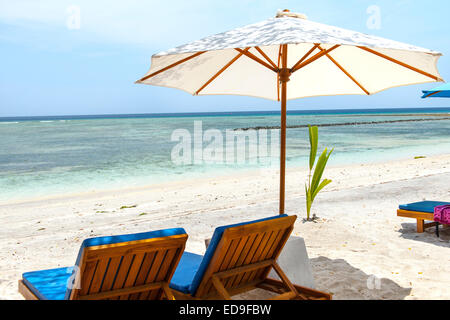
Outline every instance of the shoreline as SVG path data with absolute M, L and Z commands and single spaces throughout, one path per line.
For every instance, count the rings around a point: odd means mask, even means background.
M 256 175 L 259 175 L 261 171 L 266 171 L 272 174 L 279 174 L 279 170 L 277 166 L 267 167 L 245 169 L 238 169 L 232 173 L 216 173 L 210 172 L 200 174 L 198 178 L 187 177 L 176 180 L 171 180 L 167 181 L 135 186 L 126 186 L 122 188 L 117 188 L 93 190 L 84 192 L 76 192 L 58 193 L 43 197 L 25 197 L 9 201 L 0 201 L 0 208 L 4 206 L 28 204 L 37 203 L 41 201 L 49 201 L 68 200 L 87 197 L 99 197 L 117 193 L 146 192 L 151 192 L 155 189 L 179 187 L 190 184 L 194 182 L 206 182 L 217 179 L 231 179 Z M 409 157 L 403 157 L 387 160 L 375 160 L 367 162 L 363 162 L 347 164 L 328 164 L 326 169 L 339 168 L 345 168 L 362 165 L 371 165 L 395 163 L 400 161 L 415 160 L 420 160 L 415 158 L 414 154 Z M 307 169 L 306 165 L 302 167 L 300 166 L 286 167 L 286 173 L 304 171 Z M 437 154 L 427 155 L 419 159 L 425 159 L 429 158 L 450 156 L 450 153 Z M 423 155 L 416 155 L 421 157 Z

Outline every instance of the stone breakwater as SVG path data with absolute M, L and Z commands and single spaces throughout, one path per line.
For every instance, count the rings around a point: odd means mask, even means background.
M 376 121 L 356 122 L 334 123 L 311 124 L 309 125 L 288 125 L 287 128 L 307 128 L 308 126 L 327 127 L 343 126 L 362 125 L 384 124 L 389 123 L 413 122 L 430 121 L 435 121 L 450 120 L 450 117 L 443 117 L 441 118 L 431 118 L 409 119 L 390 120 Z M 235 128 L 234 131 L 260 130 L 265 129 L 280 129 L 280 126 L 254 126 L 256 127 Z

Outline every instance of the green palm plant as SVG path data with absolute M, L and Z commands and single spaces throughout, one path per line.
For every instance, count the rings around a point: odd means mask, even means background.
M 314 126 L 309 126 L 309 137 L 310 145 L 309 170 L 308 183 L 305 183 L 306 198 L 307 220 L 310 220 L 311 207 L 315 198 L 319 192 L 321 190 L 326 186 L 332 182 L 332 180 L 326 179 L 321 180 L 325 167 L 330 156 L 334 149 L 328 152 L 326 147 L 320 156 L 315 166 L 315 162 L 317 153 L 318 143 L 318 127 Z

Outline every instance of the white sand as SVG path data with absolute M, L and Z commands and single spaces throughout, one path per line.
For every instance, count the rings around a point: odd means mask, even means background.
M 306 178 L 306 169 L 289 170 L 287 177 L 287 213 L 299 215 L 293 234 L 304 237 L 318 289 L 333 293 L 335 299 L 450 299 L 450 227 L 441 233 L 441 239 L 435 237 L 433 228 L 422 234 L 415 233 L 415 220 L 396 217 L 397 204 L 419 201 L 424 199 L 450 201 L 450 154 L 421 159 L 394 161 L 382 163 L 334 167 L 327 168 L 324 176 L 334 180 L 317 198 L 312 210 L 321 218 L 317 223 L 301 221 L 305 216 L 304 182 Z M 139 232 L 172 227 L 184 227 L 189 235 L 187 250 L 201 254 L 204 252 L 204 239 L 210 237 L 216 226 L 278 214 L 278 173 L 274 170 L 263 170 L 231 176 L 173 183 L 145 188 L 98 192 L 0 205 L 0 299 L 22 299 L 16 289 L 22 272 L 73 265 L 82 240 L 88 237 Z M 133 208 L 119 209 L 125 206 L 138 205 Z M 375 279 L 381 279 L 378 287 Z

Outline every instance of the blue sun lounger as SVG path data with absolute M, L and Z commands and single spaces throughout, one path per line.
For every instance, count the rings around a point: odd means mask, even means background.
M 450 202 L 430 201 L 422 201 L 401 205 L 397 211 L 397 215 L 401 217 L 413 218 L 417 220 L 417 233 L 423 233 L 426 228 L 436 226 L 436 235 L 439 236 L 439 223 L 433 222 L 425 223 L 425 221 L 434 221 L 434 208 L 437 206 L 450 205 Z
M 177 299 L 230 299 L 234 295 L 258 288 L 271 291 L 277 294 L 273 299 L 320 299 L 327 300 L 331 299 L 331 295 L 322 292 L 292 284 L 276 261 L 293 228 L 296 216 L 280 215 L 264 219 L 224 226 L 216 228 L 204 256 L 188 252 L 184 253 L 172 279 L 170 285 Z M 273 267 L 282 281 L 268 278 L 268 274 Z
M 77 300 L 130 299 L 134 300 L 175 299 L 168 285 L 184 250 L 185 244 L 188 237 L 184 229 L 180 228 L 175 228 L 149 232 L 124 235 L 91 238 L 83 241 L 75 265 L 76 266 L 29 272 L 24 273 L 22 278 L 19 282 L 19 291 L 26 299 L 39 300 Z

